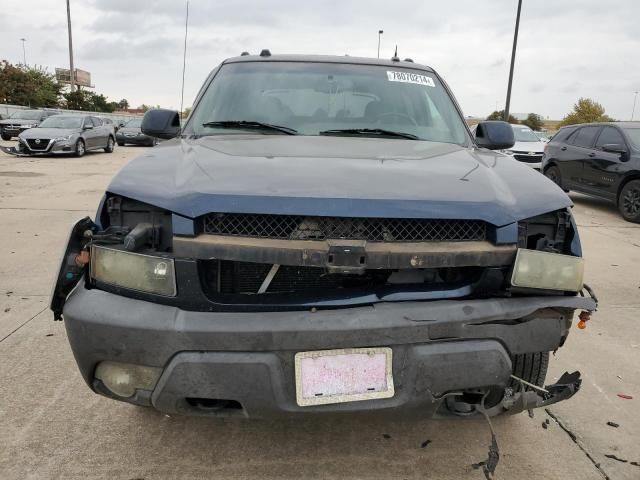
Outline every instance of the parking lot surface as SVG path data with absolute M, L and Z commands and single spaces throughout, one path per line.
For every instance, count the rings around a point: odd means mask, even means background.
M 282 421 L 174 417 L 103 398 L 90 392 L 76 368 L 62 322 L 53 322 L 48 306 L 51 284 L 70 225 L 80 217 L 93 214 L 112 175 L 131 159 L 146 152 L 144 147 L 117 147 L 113 154 L 91 153 L 82 158 L 18 158 L 0 153 L 0 458 L 0 479 L 113 478 L 122 479 L 203 478 L 484 479 L 477 464 L 486 459 L 490 438 L 487 423 L 481 420 L 428 420 L 384 419 L 373 416 L 321 417 Z M 566 344 L 552 359 L 547 381 L 555 380 L 565 371 L 581 370 L 584 380 L 581 390 L 574 398 L 545 410 L 536 410 L 534 419 L 524 414 L 493 419 L 501 452 L 497 478 L 556 479 L 640 479 L 640 268 L 640 226 L 623 221 L 612 204 L 572 193 L 586 260 L 586 280 L 599 295 L 600 307 L 585 331 L 574 328 Z

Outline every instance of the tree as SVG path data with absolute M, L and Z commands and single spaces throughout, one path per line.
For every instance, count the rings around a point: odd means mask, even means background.
M 502 111 L 495 111 L 490 114 L 487 118 L 487 120 L 503 120 L 504 118 L 504 110 L 500 110 Z M 508 123 L 514 124 L 518 124 L 519 122 L 514 116 L 510 114 L 509 117 L 509 121 Z
M 572 111 L 564 117 L 559 126 L 563 126 L 583 123 L 604 122 L 614 121 L 613 119 L 607 115 L 605 113 L 604 107 L 600 104 L 589 98 L 580 98 L 574 106 Z
M 539 115 L 534 113 L 529 113 L 526 119 L 522 123 L 530 128 L 535 131 L 539 131 L 543 128 L 544 124 L 543 118 Z
M 116 107 L 116 102 L 109 102 L 107 98 L 103 94 L 99 94 L 78 88 L 76 91 L 72 92 L 64 93 L 63 97 L 66 101 L 66 106 L 68 109 L 77 110 L 101 112 L 109 113 L 114 111 Z
M 154 107 L 144 104 L 143 104 L 138 107 L 138 108 L 144 112 L 146 112 L 152 108 Z
M 28 106 L 33 108 L 54 107 L 58 106 L 60 94 L 62 90 L 62 86 L 55 80 L 55 75 L 49 73 L 41 67 L 29 67 L 22 65 L 14 65 L 4 60 L 0 62 L 0 102 L 17 105 Z
M 118 102 L 118 109 L 125 110 L 127 110 L 129 107 L 129 102 L 125 99 L 123 99 Z

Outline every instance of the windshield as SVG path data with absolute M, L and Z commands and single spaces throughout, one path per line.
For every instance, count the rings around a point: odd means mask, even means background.
M 540 139 L 536 135 L 531 129 L 511 125 L 514 132 L 515 141 L 520 142 L 540 142 Z
M 640 127 L 632 127 L 630 128 L 624 128 L 625 133 L 626 131 L 627 136 L 633 145 L 638 149 L 640 149 Z
M 47 118 L 38 126 L 41 128 L 49 128 L 72 129 L 81 128 L 83 120 L 83 117 L 79 117 L 61 116 L 56 115 Z
M 255 133 L 239 126 L 222 128 L 218 125 L 204 126 L 208 122 L 258 122 L 285 127 L 303 135 L 316 135 L 333 130 L 354 130 L 371 129 L 407 133 L 423 140 L 462 144 L 467 142 L 466 130 L 460 116 L 447 92 L 434 73 L 404 68 L 347 64 L 288 62 L 245 62 L 223 65 L 192 114 L 185 128 L 185 134 L 208 135 L 236 133 L 240 134 Z M 283 134 L 277 131 L 264 129 L 261 134 Z
M 39 111 L 19 111 L 14 113 L 13 113 L 10 118 L 15 119 L 35 120 L 39 120 L 43 116 L 43 112 Z
M 138 128 L 140 127 L 142 123 L 142 119 L 132 119 L 125 124 L 124 127 L 129 128 Z

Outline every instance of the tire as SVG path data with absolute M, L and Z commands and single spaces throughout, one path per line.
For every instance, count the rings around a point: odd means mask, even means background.
M 109 136 L 107 145 L 104 149 L 105 152 L 108 153 L 112 153 L 114 150 L 115 141 L 114 141 L 113 137 Z
M 13 136 L 3 133 L 1 135 L 2 140 L 7 141 L 11 140 Z
M 512 374 L 517 377 L 529 383 L 539 386 L 544 386 L 544 384 L 549 362 L 549 352 L 542 352 L 538 353 L 534 353 L 515 355 L 512 359 Z M 485 406 L 490 408 L 501 402 L 505 394 L 505 390 L 496 388 L 491 390 L 485 401 Z M 520 382 L 514 379 L 510 379 L 508 386 L 512 391 L 517 392 L 521 389 Z M 532 389 L 530 387 L 525 386 L 525 391 Z
M 125 143 L 123 142 L 118 141 L 117 144 L 117 145 L 123 147 L 121 146 L 125 146 Z
M 563 188 L 562 183 L 562 179 L 560 170 L 557 166 L 553 165 L 545 170 L 544 175 L 552 181 L 566 192 L 569 192 L 569 190 Z
M 627 183 L 624 186 L 621 190 L 618 199 L 618 208 L 623 218 L 629 222 L 640 223 L 640 180 L 632 180 Z
M 84 156 L 86 152 L 86 148 L 84 140 L 80 139 L 76 142 L 75 151 L 75 156 L 78 157 L 82 157 Z
M 512 371 L 513 375 L 537 386 L 543 386 L 544 384 L 549 362 L 549 352 L 542 352 L 540 353 L 521 354 L 515 356 L 512 360 Z M 515 389 L 519 388 L 519 382 L 513 379 L 511 379 L 509 386 Z M 527 386 L 527 391 L 531 388 Z

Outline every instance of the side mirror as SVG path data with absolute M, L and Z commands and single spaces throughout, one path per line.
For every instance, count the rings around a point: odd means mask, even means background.
M 495 150 L 510 149 L 515 143 L 515 139 L 512 127 L 509 123 L 501 121 L 485 121 L 478 124 L 475 131 L 475 136 L 476 144 L 480 147 Z
M 141 125 L 141 130 L 143 134 L 162 139 L 170 139 L 179 135 L 181 130 L 179 114 L 175 111 L 164 109 L 154 109 L 146 112 Z
M 627 153 L 627 149 L 625 145 L 619 144 L 605 144 L 602 146 L 602 150 L 606 152 L 613 153 L 625 154 Z

